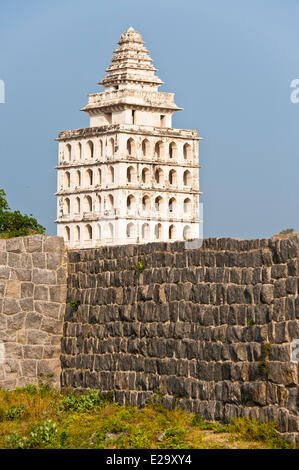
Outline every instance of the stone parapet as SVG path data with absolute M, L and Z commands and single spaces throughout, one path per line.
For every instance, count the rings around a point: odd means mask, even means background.
M 55 236 L 35 235 L 29 237 L 6 239 L 0 239 L 0 386 L 5 389 L 13 389 L 30 383 L 36 385 L 41 377 L 46 377 L 53 386 L 59 388 L 61 367 L 60 362 L 61 344 L 66 294 L 66 265 L 67 261 L 63 239 Z
M 281 240 L 269 239 L 258 240 L 206 239 L 200 249 L 186 250 L 184 242 L 168 243 L 154 243 L 74 251 L 69 252 L 69 271 L 68 291 L 62 348 L 62 386 L 75 389 L 100 388 L 104 391 L 114 390 L 118 402 L 142 405 L 159 386 L 165 394 L 165 403 L 169 408 L 178 397 L 185 408 L 206 418 L 227 422 L 234 417 L 247 416 L 265 421 L 278 421 L 280 432 L 299 443 L 298 394 L 298 362 L 292 353 L 292 346 L 299 338 L 299 297 L 298 292 L 299 258 L 299 236 Z M 81 301 L 77 311 L 71 309 L 70 301 Z

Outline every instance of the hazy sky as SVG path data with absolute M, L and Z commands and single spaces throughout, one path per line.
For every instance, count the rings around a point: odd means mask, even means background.
M 2 0 L 0 8 L 0 79 L 6 83 L 6 103 L 0 105 L 0 187 L 5 188 L 11 208 L 33 214 L 51 235 L 55 233 L 56 203 L 54 195 L 56 188 L 57 136 L 60 130 L 88 127 L 88 116 L 78 110 L 87 103 L 87 94 L 103 90 L 97 83 L 104 75 L 122 32 L 131 25 L 141 33 L 155 65 L 159 69 L 157 74 L 165 83 L 159 90 L 174 92 L 176 104 L 185 109 L 174 116 L 173 127 L 197 129 L 204 139 L 200 145 L 200 179 L 204 212 L 204 236 L 228 236 L 248 238 L 269 236 L 291 226 L 299 233 L 299 105 L 291 102 L 291 81 L 299 78 L 299 0 L 112 0 L 108 1 L 96 0 Z

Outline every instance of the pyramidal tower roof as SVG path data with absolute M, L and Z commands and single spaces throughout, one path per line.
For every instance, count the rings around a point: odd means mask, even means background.
M 99 84 L 106 88 L 113 87 L 120 85 L 130 87 L 136 87 L 148 88 L 148 87 L 156 89 L 163 83 L 155 74 L 157 70 L 152 64 L 152 60 L 147 50 L 144 45 L 141 34 L 137 32 L 132 26 L 122 34 L 118 43 L 119 47 L 114 52 L 114 54 L 111 60 L 111 64 L 106 70 L 107 74 Z

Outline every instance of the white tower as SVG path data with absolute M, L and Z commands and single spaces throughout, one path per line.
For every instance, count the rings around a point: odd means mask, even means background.
M 152 241 L 171 241 L 198 238 L 199 234 L 199 151 L 198 146 L 200 138 L 195 130 L 178 129 L 172 128 L 172 114 L 179 109 L 174 102 L 174 93 L 159 92 L 158 88 L 163 82 L 155 75 L 156 71 L 140 34 L 130 27 L 121 37 L 110 65 L 106 70 L 107 74 L 99 84 L 106 88 L 104 92 L 89 95 L 88 104 L 82 110 L 90 116 L 90 128 L 62 131 L 59 135 L 58 194 L 57 214 L 58 234 L 63 237 L 70 248 L 82 248 L 133 243 L 146 243 Z

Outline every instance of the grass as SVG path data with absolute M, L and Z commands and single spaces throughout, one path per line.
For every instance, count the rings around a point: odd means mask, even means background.
M 102 394 L 99 390 L 90 390 L 88 394 L 80 395 L 71 393 L 62 394 L 46 386 L 37 387 L 30 385 L 11 392 L 0 389 L 0 448 L 44 449 L 42 448 L 67 449 L 183 449 L 269 449 L 292 448 L 286 441 L 280 439 L 274 423 L 262 423 L 245 418 L 239 418 L 226 425 L 215 422 L 206 422 L 198 416 L 187 412 L 179 408 L 168 410 L 161 405 L 161 397 L 158 396 L 144 407 L 121 406 L 113 401 L 113 393 Z

